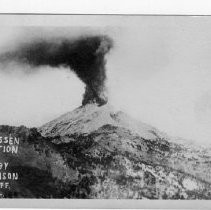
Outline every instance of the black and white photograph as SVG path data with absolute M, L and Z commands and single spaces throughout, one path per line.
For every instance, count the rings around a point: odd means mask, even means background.
M 191 200 L 211 200 L 211 195 L 211 26 L 211 16 L 141 15 L 14 15 L 0 15 L 0 198 L 73 199 Z

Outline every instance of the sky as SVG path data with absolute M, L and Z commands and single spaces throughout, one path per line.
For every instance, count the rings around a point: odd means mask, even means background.
M 0 53 L 12 48 L 24 40 L 42 36 L 47 37 L 62 36 L 67 37 L 85 34 L 107 34 L 114 40 L 114 47 L 107 57 L 107 79 L 106 83 L 109 97 L 109 103 L 115 107 L 124 111 L 140 121 L 145 122 L 171 135 L 193 140 L 205 144 L 211 144 L 211 34 L 211 17 L 151 16 L 36 16 L 6 16 L 0 17 Z M 80 106 L 85 85 L 68 69 L 61 68 L 53 69 L 49 67 L 40 67 L 36 72 L 32 73 L 30 67 L 12 63 L 6 67 L 0 66 L 0 124 L 35 126 L 39 126 L 59 116 Z

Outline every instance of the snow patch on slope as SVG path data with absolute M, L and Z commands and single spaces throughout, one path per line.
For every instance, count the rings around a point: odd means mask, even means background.
M 39 129 L 42 135 L 50 137 L 61 136 L 88 134 L 98 129 L 104 125 L 110 124 L 111 125 L 121 127 L 128 129 L 133 133 L 136 133 L 142 137 L 146 139 L 155 139 L 162 136 L 164 137 L 165 135 L 157 130 L 157 129 L 142 122 L 138 122 L 126 114 L 120 111 L 116 111 L 112 105 L 108 104 L 102 106 L 98 106 L 95 104 L 88 104 L 88 105 L 80 107 L 72 111 L 67 113 L 52 121 L 44 125 Z

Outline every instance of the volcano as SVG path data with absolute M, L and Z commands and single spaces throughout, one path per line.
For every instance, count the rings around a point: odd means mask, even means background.
M 1 125 L 0 130 L 1 136 L 12 135 L 20 138 L 19 152 L 16 155 L 0 153 L 1 159 L 10 163 L 8 170 L 19 173 L 19 179 L 11 182 L 11 189 L 4 192 L 5 197 L 12 198 L 63 198 L 116 199 L 211 199 L 211 150 L 198 145 L 194 145 L 187 141 L 177 141 L 173 138 L 153 127 L 144 123 L 135 120 L 121 111 L 118 111 L 109 104 L 99 106 L 93 103 L 82 106 L 38 128 L 27 128 L 24 126 L 16 127 Z

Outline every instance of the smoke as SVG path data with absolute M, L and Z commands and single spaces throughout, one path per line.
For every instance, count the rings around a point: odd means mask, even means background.
M 105 92 L 106 70 L 105 66 L 106 62 L 105 56 L 110 50 L 113 46 L 113 42 L 109 37 L 105 36 L 90 36 L 88 37 L 82 37 L 75 39 L 71 39 L 58 38 L 49 40 L 39 39 L 24 43 L 17 47 L 13 50 L 0 55 L 0 62 L 3 63 L 16 62 L 30 65 L 34 70 L 38 67 L 42 66 L 59 67 L 67 67 L 71 70 L 76 73 L 80 80 L 86 85 L 82 103 L 83 106 L 89 103 L 96 103 L 99 105 L 103 105 L 107 103 L 107 97 Z

